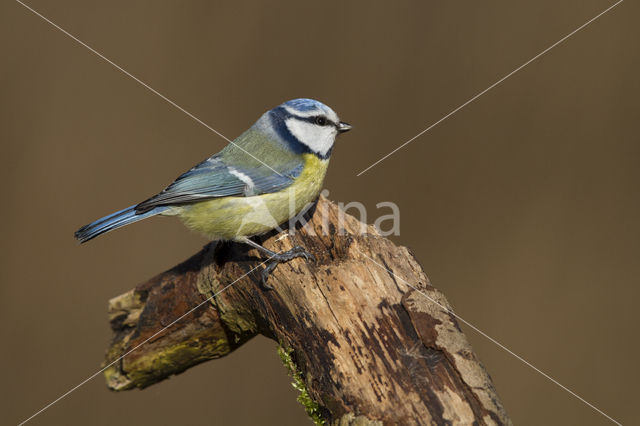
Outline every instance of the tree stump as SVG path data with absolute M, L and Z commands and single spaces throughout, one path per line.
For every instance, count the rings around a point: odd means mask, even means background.
M 117 391 L 146 387 L 205 361 L 225 356 L 256 335 L 261 334 L 278 342 L 280 355 L 301 394 L 299 400 L 316 423 L 336 425 L 511 424 L 488 375 L 469 345 L 443 295 L 430 284 L 421 267 L 409 251 L 380 236 L 375 229 L 340 211 L 336 205 L 321 196 L 307 223 L 292 235 L 286 231 L 263 236 L 262 243 L 276 253 L 300 244 L 316 256 L 315 263 L 297 259 L 278 266 L 269 278 L 273 291 L 261 287 L 259 265 L 266 259 L 254 249 L 235 243 L 212 243 L 183 263 L 157 276 L 109 302 L 109 319 L 115 335 L 107 354 L 105 375 L 108 387 Z

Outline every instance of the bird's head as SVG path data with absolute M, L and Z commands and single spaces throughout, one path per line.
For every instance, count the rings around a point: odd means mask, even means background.
M 309 152 L 314 154 L 323 159 L 329 158 L 337 135 L 351 129 L 351 125 L 339 120 L 338 116 L 331 108 L 316 100 L 301 98 L 288 101 L 269 111 L 256 123 L 269 127 L 295 151 L 300 153 Z

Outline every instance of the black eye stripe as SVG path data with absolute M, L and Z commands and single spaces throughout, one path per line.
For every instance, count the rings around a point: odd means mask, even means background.
M 332 126 L 338 130 L 338 124 L 330 120 L 326 115 L 320 114 L 312 116 L 305 117 L 297 115 L 292 113 L 288 110 L 282 107 L 279 107 L 271 111 L 282 118 L 281 119 L 295 118 L 297 120 L 310 123 L 312 124 L 319 125 L 316 121 L 319 117 L 323 117 L 326 122 L 323 126 Z
M 295 118 L 295 119 L 313 124 L 318 125 L 325 126 L 329 126 L 329 125 L 334 127 L 337 128 L 337 124 L 328 119 L 326 116 L 319 115 L 319 116 L 302 117 L 294 115 L 291 115 L 291 117 Z M 316 121 L 320 118 L 323 118 L 325 122 L 324 124 L 321 124 Z

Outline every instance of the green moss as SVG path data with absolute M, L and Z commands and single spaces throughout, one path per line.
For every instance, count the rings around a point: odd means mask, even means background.
M 286 349 L 281 345 L 279 345 L 277 351 L 283 363 L 288 370 L 293 379 L 292 386 L 301 393 L 297 398 L 297 401 L 302 404 L 312 421 L 318 426 L 324 425 L 325 421 L 321 415 L 319 405 L 310 397 L 301 373 L 293 361 L 291 355 L 294 350 L 290 348 Z
M 194 365 L 207 360 L 221 357 L 231 352 L 231 347 L 222 328 L 211 328 L 203 331 L 193 336 L 188 340 L 171 345 L 150 353 L 136 353 L 137 357 L 129 357 L 126 361 L 126 373 L 122 373 L 120 363 L 115 363 L 103 372 L 105 378 L 110 389 L 120 391 L 131 389 L 135 387 L 144 388 L 173 374 L 177 374 Z M 125 345 L 121 344 L 113 348 L 107 356 L 107 362 L 118 358 L 125 350 Z
M 177 374 L 192 366 L 201 362 L 228 354 L 231 350 L 229 343 L 225 337 L 220 337 L 217 329 L 215 333 L 208 333 L 208 331 L 192 337 L 191 339 L 168 347 L 163 348 L 161 352 L 154 352 L 130 361 L 128 377 L 138 387 L 143 388 L 156 382 L 159 376 L 163 378 L 173 374 Z

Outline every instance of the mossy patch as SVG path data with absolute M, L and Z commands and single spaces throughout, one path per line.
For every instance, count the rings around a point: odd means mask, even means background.
M 321 415 L 319 405 L 310 397 L 301 373 L 298 369 L 291 356 L 293 349 L 291 348 L 286 348 L 279 344 L 277 351 L 283 363 L 289 372 L 293 380 L 292 385 L 300 393 L 296 400 L 302 405 L 313 422 L 318 426 L 324 425 L 325 421 Z
M 210 359 L 218 358 L 227 354 L 232 350 L 223 330 L 218 328 L 210 328 L 195 334 L 187 341 L 181 341 L 150 353 L 136 353 L 137 357 L 127 358 L 126 372 L 122 371 L 123 366 L 118 363 L 113 364 L 103 372 L 109 388 L 116 391 L 121 391 L 131 389 L 135 387 L 144 388 L 174 374 L 178 374 L 191 366 Z M 122 357 L 128 347 L 124 344 L 113 347 L 107 356 L 106 362 Z

